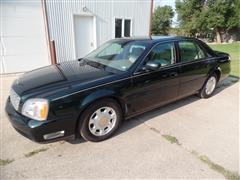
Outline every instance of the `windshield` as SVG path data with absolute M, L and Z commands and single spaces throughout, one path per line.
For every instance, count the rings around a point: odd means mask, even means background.
M 121 40 L 117 41 L 111 41 L 104 44 L 94 51 L 85 57 L 88 61 L 94 62 L 98 63 L 107 67 L 109 67 L 122 71 L 126 71 L 131 67 L 144 51 L 147 47 L 148 43 L 141 41 L 128 41 Z

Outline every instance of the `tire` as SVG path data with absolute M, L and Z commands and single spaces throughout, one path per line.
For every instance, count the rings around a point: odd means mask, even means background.
M 211 97 L 217 85 L 218 80 L 216 74 L 213 74 L 209 76 L 203 86 L 199 93 L 200 98 L 207 98 Z
M 78 126 L 78 131 L 83 138 L 88 141 L 97 142 L 99 142 L 107 139 L 111 137 L 116 131 L 119 127 L 122 121 L 123 117 L 122 109 L 118 103 L 112 99 L 109 99 L 105 98 L 107 99 L 102 99 L 90 105 L 83 113 L 80 118 Z

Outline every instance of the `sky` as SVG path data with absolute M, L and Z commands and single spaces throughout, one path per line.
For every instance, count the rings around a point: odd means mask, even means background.
M 175 0 L 154 0 L 154 8 L 158 6 L 163 6 L 168 5 L 172 7 L 174 11 L 175 11 Z M 172 26 L 176 26 L 177 18 L 177 16 L 176 11 L 175 14 L 173 18 L 173 22 Z

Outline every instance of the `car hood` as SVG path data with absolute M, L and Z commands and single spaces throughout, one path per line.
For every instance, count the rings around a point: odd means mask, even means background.
M 73 84 L 84 84 L 102 79 L 116 75 L 116 73 L 108 71 L 102 68 L 97 68 L 90 65 L 84 61 L 69 61 L 60 64 L 54 65 L 49 66 L 37 69 L 26 73 L 13 82 L 12 88 L 21 96 L 26 94 L 35 92 L 35 94 L 42 91 L 53 91 L 57 89 L 65 88 Z

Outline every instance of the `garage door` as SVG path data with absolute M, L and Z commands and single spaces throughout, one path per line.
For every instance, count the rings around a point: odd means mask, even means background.
M 1 0 L 1 20 L 2 24 L 1 43 L 1 73 L 11 73 L 27 71 L 51 64 L 50 63 L 50 59 L 48 54 L 48 50 L 42 10 L 41 2 L 40 0 L 30 1 L 17 1 Z

